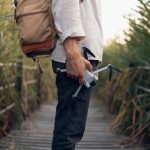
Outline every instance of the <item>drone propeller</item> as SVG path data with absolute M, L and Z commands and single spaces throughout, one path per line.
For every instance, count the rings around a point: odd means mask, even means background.
M 86 60 L 87 59 L 88 61 L 88 54 L 95 58 L 95 56 L 88 48 L 84 47 L 83 48 L 83 54 Z
M 112 79 L 112 72 L 113 74 L 112 70 L 113 72 L 112 67 L 111 65 L 108 69 L 109 69 L 109 79 L 110 83 Z
M 115 71 L 121 73 L 123 72 L 118 68 L 115 66 L 111 65 L 111 68 Z
M 109 73 L 109 79 L 110 83 L 112 79 L 113 70 L 119 73 L 122 73 L 122 71 L 116 67 L 110 64 L 108 65 Z

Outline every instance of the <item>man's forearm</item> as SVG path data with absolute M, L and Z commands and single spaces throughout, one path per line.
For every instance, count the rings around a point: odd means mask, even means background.
M 69 38 L 64 41 L 64 46 L 66 54 L 66 56 L 67 58 L 76 57 L 82 54 L 80 54 L 80 49 L 78 45 L 78 39 L 76 38 Z
M 89 61 L 88 61 L 83 57 L 82 57 L 79 46 L 78 45 L 78 39 L 76 38 L 69 38 L 65 40 L 64 45 L 65 50 L 66 54 L 66 67 L 68 76 L 72 78 L 76 78 L 76 79 L 78 78 L 80 83 L 83 83 L 84 79 L 84 73 L 85 69 L 89 69 L 87 70 L 91 71 L 92 67 Z

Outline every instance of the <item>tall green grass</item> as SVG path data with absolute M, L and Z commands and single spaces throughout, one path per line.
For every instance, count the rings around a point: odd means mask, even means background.
M 10 131 L 12 127 L 22 120 L 23 116 L 25 118 L 29 116 L 32 111 L 39 105 L 39 101 L 44 101 L 52 99 L 56 97 L 55 82 L 55 78 L 51 68 L 50 59 L 45 59 L 41 60 L 41 64 L 44 71 L 44 73 L 41 77 L 40 89 L 41 97 L 40 99 L 39 97 L 39 93 L 38 95 L 37 90 L 39 79 L 37 83 L 30 85 L 26 85 L 27 81 L 34 80 L 38 79 L 38 78 L 39 74 L 37 69 L 33 69 L 33 70 L 27 68 L 23 68 L 23 73 L 22 75 L 23 79 L 23 83 L 21 95 L 18 96 L 18 94 L 15 88 L 16 87 L 11 87 L 10 84 L 15 83 L 16 83 L 16 78 L 18 74 L 17 70 L 15 65 L 8 65 L 11 64 L 16 64 L 20 61 L 24 62 L 23 63 L 23 67 L 29 66 L 30 67 L 36 67 L 36 63 L 32 60 L 23 56 L 23 54 L 19 46 L 17 28 L 14 18 L 14 9 L 11 4 L 10 0 L 1 0 L 0 3 L 0 61 L 4 66 L 0 66 L 0 87 L 2 87 L 5 89 L 0 91 L 0 111 L 4 109 L 9 105 L 13 103 L 15 103 L 15 108 L 10 110 L 10 111 L 5 112 L 1 117 L 0 115 L 0 137 L 4 136 L 5 135 Z
M 139 3 L 136 11 L 138 18 L 132 16 L 128 18 L 130 27 L 128 31 L 125 31 L 126 38 L 125 39 L 125 43 L 123 44 L 116 39 L 112 41 L 105 47 L 104 56 L 103 60 L 104 60 L 103 64 L 111 63 L 121 68 L 124 72 L 120 75 L 114 75 L 113 81 L 110 84 L 107 79 L 108 79 L 106 74 L 104 74 L 97 86 L 96 93 L 98 98 L 103 100 L 106 107 L 106 110 L 110 113 L 114 115 L 111 128 L 120 133 L 122 133 L 131 137 L 130 142 L 135 143 L 145 143 L 149 144 L 150 138 L 150 83 L 149 79 L 150 75 L 150 18 L 150 4 L 149 0 L 138 0 Z

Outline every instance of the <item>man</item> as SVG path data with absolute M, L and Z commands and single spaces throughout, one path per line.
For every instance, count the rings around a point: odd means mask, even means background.
M 83 83 L 84 72 L 86 68 L 90 71 L 96 69 L 98 62 L 102 62 L 103 48 L 102 36 L 101 19 L 101 11 L 100 0 L 83 0 L 83 2 L 79 0 L 52 0 L 52 10 L 55 24 L 59 37 L 56 47 L 51 56 L 53 69 L 56 74 L 56 68 L 67 69 L 67 73 L 57 73 L 56 80 L 58 98 L 58 102 L 56 110 L 55 125 L 53 135 L 52 150 L 74 150 L 76 145 L 81 139 L 83 135 L 85 128 L 90 96 L 91 88 L 83 87 L 76 98 L 77 99 L 72 99 L 72 96 L 75 92 L 80 84 Z M 88 60 L 83 57 L 83 47 L 88 48 L 95 56 L 88 55 Z

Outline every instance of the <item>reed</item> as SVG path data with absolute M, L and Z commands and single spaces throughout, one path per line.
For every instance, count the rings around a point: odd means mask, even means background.
M 14 21 L 13 12 L 14 11 L 12 5 L 9 0 L 1 0 L 0 3 L 0 112 L 2 112 L 0 115 L 0 138 L 6 135 L 13 127 L 17 127 L 17 128 L 21 126 L 21 122 L 29 116 L 32 111 L 38 107 L 41 102 L 45 100 L 49 100 L 55 97 L 56 93 L 54 85 L 55 85 L 54 75 L 50 66 L 50 59 L 46 59 L 42 60 L 42 67 L 45 73 L 39 78 L 39 74 L 36 68 L 36 63 L 29 59 L 30 58 L 23 57 L 22 53 L 19 47 L 18 41 L 18 37 L 17 28 Z M 17 83 L 21 87 L 16 88 Z M 18 83 L 18 77 L 20 83 Z M 9 106 L 15 106 L 10 108 Z M 19 71 L 21 68 L 22 72 Z
M 103 63 L 106 64 L 111 63 L 121 68 L 124 72 L 120 75 L 115 75 L 111 83 L 107 82 L 105 73 L 98 84 L 97 93 L 98 93 L 97 97 L 102 100 L 105 105 L 108 112 L 113 115 L 112 123 L 111 125 L 111 129 L 129 136 L 130 140 L 127 142 L 143 144 L 144 143 L 149 144 L 150 138 L 150 83 L 149 79 L 150 75 L 150 58 L 149 60 L 150 52 L 150 26 L 149 22 L 150 14 L 150 9 L 149 0 L 138 0 L 138 5 L 136 11 L 138 17 L 133 16 L 127 17 L 129 22 L 129 30 L 125 31 L 125 40 L 123 44 L 117 39 L 112 41 L 105 47 Z

